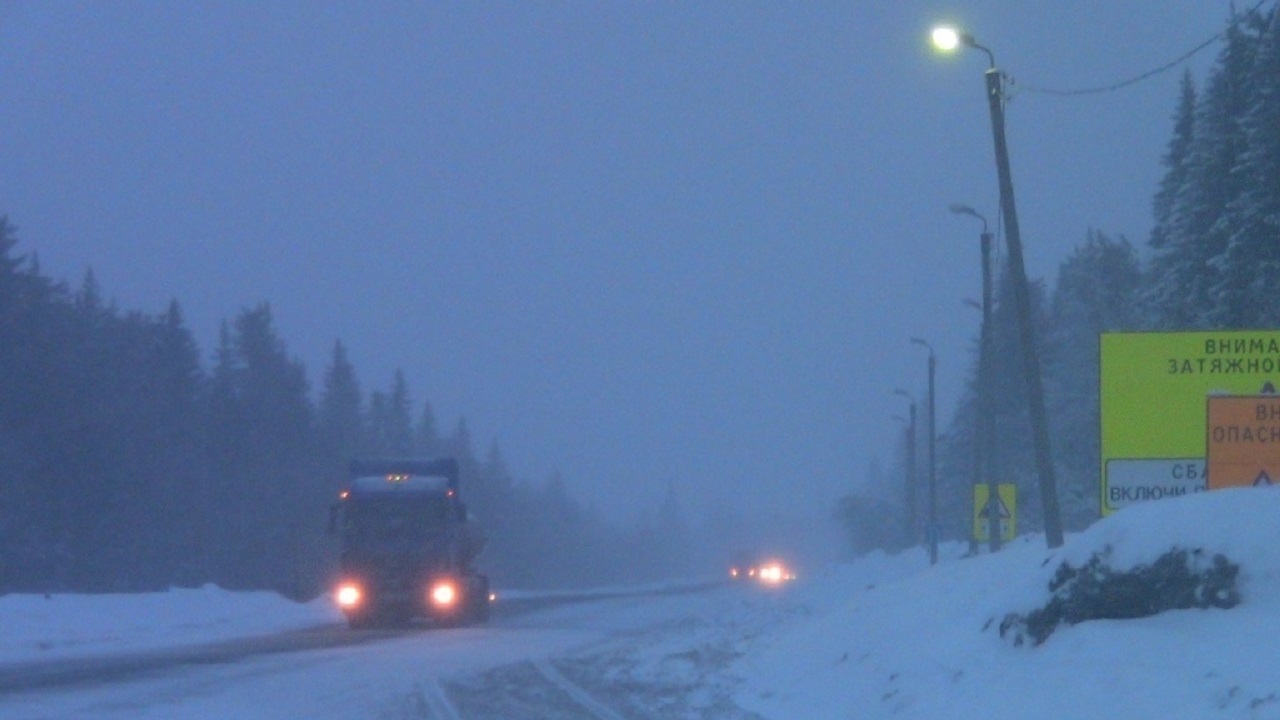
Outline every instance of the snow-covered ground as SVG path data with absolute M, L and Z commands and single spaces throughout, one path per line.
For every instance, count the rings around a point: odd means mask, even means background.
M 900 558 L 872 558 L 840 570 L 809 588 L 842 597 L 829 611 L 763 639 L 733 669 L 748 680 L 738 700 L 769 718 L 990 718 L 1171 720 L 1219 718 L 1280 719 L 1280 668 L 1274 660 L 1280 644 L 1280 490 L 1251 488 L 1198 494 L 1131 507 L 1074 536 L 1057 552 L 1047 552 L 1041 537 L 1024 538 L 999 553 L 946 563 L 926 570 L 919 550 Z M 1143 619 L 1090 621 L 1059 629 L 1041 645 L 1016 647 L 998 635 L 998 624 L 1010 612 L 1026 613 L 1048 601 L 1048 582 L 1063 560 L 1077 567 L 1109 545 L 1115 568 L 1147 564 L 1175 546 L 1222 554 L 1241 566 L 1239 585 L 1244 599 L 1236 608 L 1171 611 Z
M 175 589 L 167 592 L 134 595 L 120 594 L 88 595 L 0 595 L 0 614 L 5 628 L 0 635 L 0 664 L 152 650 L 188 644 L 208 643 L 339 622 L 343 616 L 327 598 L 304 604 L 290 602 L 270 592 L 230 592 L 211 586 L 198 589 Z
M 776 591 L 737 583 L 700 593 L 614 598 L 502 618 L 485 627 L 421 632 L 358 646 L 266 656 L 112 683 L 0 695 L 0 717 L 313 718 L 581 718 L 973 718 L 1280 719 L 1280 672 L 1272 653 L 1280 644 L 1280 489 L 1210 492 L 1133 507 L 1095 525 L 1051 553 L 1039 537 L 1022 538 L 997 554 L 962 559 L 959 545 L 946 545 L 936 568 L 919 549 L 892 556 L 877 554 L 804 577 Z M 298 606 L 268 594 L 229 593 L 209 588 L 144 596 L 0 597 L 0 664 L 184 645 L 332 623 L 340 619 L 325 601 Z M 1091 621 L 1061 628 L 1040 645 L 1014 645 L 996 631 L 1003 617 L 1041 607 L 1048 598 L 1047 582 L 1063 560 L 1077 566 L 1108 545 L 1115 568 L 1148 563 L 1172 547 L 1201 548 L 1239 563 L 1242 603 L 1230 610 L 1180 610 L 1142 619 Z

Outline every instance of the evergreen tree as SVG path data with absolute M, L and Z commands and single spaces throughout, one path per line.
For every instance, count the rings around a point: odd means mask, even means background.
M 1167 222 L 1161 226 L 1158 252 L 1152 263 L 1151 285 L 1148 290 L 1154 326 L 1163 329 L 1192 329 L 1213 327 L 1220 302 L 1221 271 L 1215 259 L 1223 254 L 1237 225 L 1227 213 L 1227 207 L 1241 195 L 1242 177 L 1232 172 L 1247 144 L 1240 120 L 1250 100 L 1250 75 L 1257 49 L 1258 17 L 1253 13 L 1240 22 L 1233 22 L 1225 32 L 1226 41 L 1205 91 L 1196 106 L 1192 132 L 1184 161 L 1185 178 L 1172 199 Z
M 47 591 L 65 586 L 70 567 L 67 534 L 71 530 L 64 511 L 67 480 L 58 472 L 59 454 L 66 447 L 50 447 L 66 424 L 59 419 L 70 403 L 63 381 L 69 359 L 70 309 L 65 288 L 41 276 L 35 256 L 15 256 L 16 228 L 4 217 L 0 217 L 0 553 L 6 560 L 0 563 L 0 588 Z
M 269 587 L 294 595 L 307 593 L 316 579 L 303 577 L 303 570 L 320 566 L 310 555 L 324 545 L 317 534 L 329 495 L 317 479 L 312 414 L 304 368 L 288 356 L 273 324 L 270 306 L 264 303 L 241 312 L 235 320 L 228 347 L 220 348 L 220 365 L 215 368 L 214 390 L 226 394 L 221 400 L 236 426 L 220 428 L 232 454 L 221 457 L 236 492 L 230 505 L 221 510 L 232 514 L 229 565 L 222 568 L 227 586 L 239 588 Z
M 144 365 L 144 382 L 150 390 L 145 415 L 149 428 L 141 440 L 147 447 L 138 454 L 148 460 L 145 475 L 158 486 L 156 500 L 165 510 L 166 521 L 149 540 L 170 553 L 159 579 L 185 586 L 198 586 L 208 577 L 201 549 L 210 539 L 205 519 L 211 506 L 210 479 L 205 453 L 207 398 L 207 381 L 200 365 L 198 348 L 185 322 L 180 305 L 174 299 L 163 315 L 148 326 Z
M 346 348 L 341 341 L 335 341 L 330 364 L 324 375 L 324 386 L 318 409 L 318 431 L 325 458 L 323 465 L 334 468 L 339 480 L 344 477 L 346 461 L 360 453 L 361 445 L 366 434 L 363 412 L 363 398 L 354 367 L 349 360 Z
M 199 352 L 176 300 L 161 315 L 116 311 L 90 269 L 75 293 L 41 275 L 37 258 L 17 255 L 14 227 L 0 216 L 0 559 L 0 591 L 133 591 L 216 581 L 229 588 L 274 589 L 302 599 L 315 592 L 334 553 L 323 532 L 334 486 L 345 479 L 345 460 L 377 441 L 380 453 L 454 455 L 462 468 L 464 496 L 497 538 L 481 563 L 501 574 L 501 583 L 534 587 L 660 576 L 673 568 L 660 543 L 633 544 L 638 535 L 609 527 L 573 499 L 558 474 L 539 488 L 515 482 L 495 440 L 480 464 L 465 418 L 443 439 L 426 402 L 415 429 L 406 379 L 398 370 L 389 393 L 376 393 L 370 404 L 370 423 L 362 414 L 361 392 L 343 344 L 336 343 L 317 409 L 310 404 L 305 369 L 287 353 L 266 303 L 246 310 L 221 326 L 209 374 L 202 371 Z M 685 537 L 688 526 L 671 490 L 645 540 Z
M 571 586 L 580 582 L 581 575 L 578 564 L 582 556 L 582 544 L 587 539 L 582 527 L 583 521 L 582 510 L 571 497 L 564 479 L 558 470 L 548 477 L 531 507 L 537 511 L 525 520 L 535 528 L 530 539 L 534 547 L 538 549 L 541 582 L 553 587 Z
M 979 339 L 972 341 L 970 368 L 950 422 L 936 442 L 938 457 L 937 482 L 939 526 L 942 538 L 967 540 L 972 534 L 973 485 L 986 480 L 978 465 L 979 371 L 978 347 Z M 927 425 L 918 419 L 917 431 L 924 431 L 916 439 L 917 526 L 916 543 L 923 539 L 922 527 L 927 521 L 928 504 L 927 489 Z M 998 479 L 1006 478 L 998 461 L 992 464 Z M 869 507 L 870 498 L 859 498 L 858 507 Z
M 1182 77 L 1177 107 L 1173 116 L 1173 136 L 1169 142 L 1162 162 L 1165 172 L 1153 201 L 1153 207 L 1155 222 L 1149 242 L 1150 247 L 1158 251 L 1166 246 L 1166 239 L 1173 216 L 1175 200 L 1187 182 L 1188 170 L 1187 164 L 1194 136 L 1194 120 L 1196 108 L 1196 88 L 1189 69 Z
M 102 584 L 112 578 L 112 568 L 123 569 L 135 544 L 132 537 L 122 537 L 117 499 L 133 490 L 126 482 L 128 471 L 123 447 L 131 419 L 121 414 L 122 394 L 129 382 L 126 349 L 116 343 L 124 338 L 124 329 L 116 326 L 117 317 L 101 305 L 101 293 L 92 271 L 88 270 L 70 308 L 69 342 L 73 351 L 58 372 L 64 382 L 48 388 L 50 392 L 67 391 L 52 405 L 62 428 L 50 442 L 63 448 L 62 472 L 68 473 L 62 484 L 63 501 L 59 513 L 67 543 L 69 582 L 77 587 L 104 590 L 119 589 Z
M 1101 232 L 1090 230 L 1085 241 L 1060 265 L 1050 310 L 1049 333 L 1045 339 L 1053 362 L 1046 367 L 1049 416 L 1051 421 L 1064 526 L 1072 531 L 1082 529 L 1097 519 L 1100 508 L 1098 474 L 1100 465 L 1098 375 L 1099 336 L 1102 332 L 1137 329 L 1140 321 L 1133 301 L 1141 275 L 1135 251 L 1125 239 L 1113 240 Z
M 860 556 L 876 550 L 882 550 L 897 546 L 901 531 L 893 521 L 898 517 L 892 504 L 880 498 L 865 494 L 851 493 L 837 499 L 833 515 L 835 522 L 840 526 L 848 543 L 848 549 L 853 556 Z
M 1041 507 L 1031 428 L 1024 376 L 1021 343 L 1016 314 L 1016 308 L 1007 263 L 999 275 L 992 313 L 991 347 L 994 441 L 994 461 L 998 482 L 1009 482 L 1017 484 L 1020 528 L 1030 531 L 1042 528 Z M 1043 282 L 1035 281 L 1030 286 L 1032 321 L 1043 367 L 1051 367 L 1056 360 L 1045 342 L 1048 332 Z M 972 476 L 972 461 L 962 464 L 960 472 L 966 483 L 964 498 L 955 498 L 963 507 L 972 508 L 972 490 L 967 486 Z M 972 439 L 957 456 L 972 457 Z M 1052 379 L 1045 377 L 1045 386 L 1051 385 Z
M 487 518 L 501 526 L 505 526 L 516 519 L 512 508 L 514 483 L 499 445 L 495 439 L 491 444 L 484 461 L 479 468 L 478 475 L 483 480 L 469 492 L 469 501 Z
M 1268 328 L 1280 325 L 1280 307 L 1275 300 L 1280 294 L 1280 31 L 1277 27 L 1279 14 L 1274 7 L 1257 44 L 1247 85 L 1250 89 L 1248 104 L 1237 123 L 1243 135 L 1243 146 L 1230 176 L 1238 191 L 1226 206 L 1222 221 L 1215 228 L 1217 235 L 1226 235 L 1225 249 L 1215 260 L 1216 284 L 1211 292 L 1215 302 L 1212 318 L 1214 326 L 1235 329 Z
M 375 391 L 370 395 L 368 436 L 366 440 L 364 453 L 377 456 L 387 456 L 391 454 L 390 427 L 390 402 L 387 394 L 381 391 Z
M 394 456 L 407 456 L 412 453 L 414 442 L 412 423 L 412 410 L 407 383 L 402 370 L 396 369 L 394 376 L 391 391 L 388 397 L 386 434 L 387 452 Z
M 1189 240 L 1178 231 L 1177 223 L 1181 209 L 1177 199 L 1189 197 L 1190 159 L 1193 146 L 1197 97 L 1194 83 L 1188 70 L 1183 76 L 1177 108 L 1174 114 L 1174 131 L 1163 160 L 1165 172 L 1153 202 L 1155 222 L 1148 243 L 1153 251 L 1149 274 L 1144 280 L 1141 294 L 1147 324 L 1160 328 L 1170 328 L 1188 323 L 1184 306 L 1184 289 L 1196 271 Z
M 439 434 L 436 418 L 430 402 L 424 401 L 419 421 L 415 429 L 415 440 L 414 445 L 416 453 L 424 457 L 434 457 L 442 452 L 442 441 Z

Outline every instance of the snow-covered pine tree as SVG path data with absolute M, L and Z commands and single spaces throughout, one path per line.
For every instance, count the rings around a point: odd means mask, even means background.
M 1161 329 L 1190 329 L 1216 327 L 1217 318 L 1219 272 L 1215 259 L 1223 254 L 1233 230 L 1226 214 L 1228 205 L 1241 193 L 1241 178 L 1232 172 L 1245 148 L 1245 137 L 1239 121 L 1249 103 L 1251 75 L 1262 23 L 1255 12 L 1231 24 L 1225 34 L 1225 42 L 1205 90 L 1195 108 L 1193 131 L 1184 166 L 1186 177 L 1174 196 L 1159 239 L 1162 245 L 1152 265 L 1146 297 L 1152 298 L 1152 326 Z
M 1243 139 L 1243 146 L 1231 176 L 1238 193 L 1228 204 L 1218 231 L 1229 232 L 1223 253 L 1214 261 L 1217 284 L 1213 289 L 1215 326 L 1243 329 L 1280 326 L 1280 221 L 1280 14 L 1273 7 L 1258 41 L 1248 84 L 1250 91 L 1248 105 L 1238 123 Z
M 1099 509 L 1098 367 L 1099 333 L 1106 331 L 1135 329 L 1139 322 L 1133 299 L 1139 283 L 1140 273 L 1136 252 L 1125 239 L 1114 240 L 1098 230 L 1089 230 L 1085 241 L 1059 266 L 1057 282 L 1051 301 L 1049 331 L 1045 341 L 1051 360 L 1046 367 L 1049 416 L 1053 427 L 1054 457 L 1059 473 L 1059 490 L 1064 524 L 1068 530 L 1080 530 L 1098 518 Z
M 1154 224 L 1148 242 L 1153 252 L 1148 272 L 1139 295 L 1144 311 L 1144 326 L 1166 327 L 1174 323 L 1168 309 L 1180 306 L 1183 300 L 1181 286 L 1175 279 L 1186 275 L 1185 271 L 1191 269 L 1183 265 L 1185 253 L 1183 239 L 1175 229 L 1175 219 L 1179 210 L 1178 199 L 1189 181 L 1189 165 L 1194 133 L 1197 92 L 1189 71 L 1182 76 L 1178 104 L 1173 116 L 1173 134 L 1162 161 L 1165 172 L 1153 201 Z

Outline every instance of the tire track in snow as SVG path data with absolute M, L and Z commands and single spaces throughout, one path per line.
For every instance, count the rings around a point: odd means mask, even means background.
M 566 694 L 582 707 L 601 720 L 628 720 L 612 709 L 600 703 L 585 690 L 568 679 L 552 666 L 549 661 L 541 660 L 532 663 L 533 667 L 547 680 Z
M 430 713 L 430 717 L 436 720 L 463 720 L 462 716 L 449 700 L 445 691 L 438 678 L 432 678 L 420 687 L 420 694 Z

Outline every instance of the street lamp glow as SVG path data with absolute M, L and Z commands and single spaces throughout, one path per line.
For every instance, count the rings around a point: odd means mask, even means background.
M 949 52 L 954 50 L 960 45 L 961 41 L 960 33 L 955 28 L 944 26 L 933 28 L 931 36 L 933 44 L 940 50 Z

